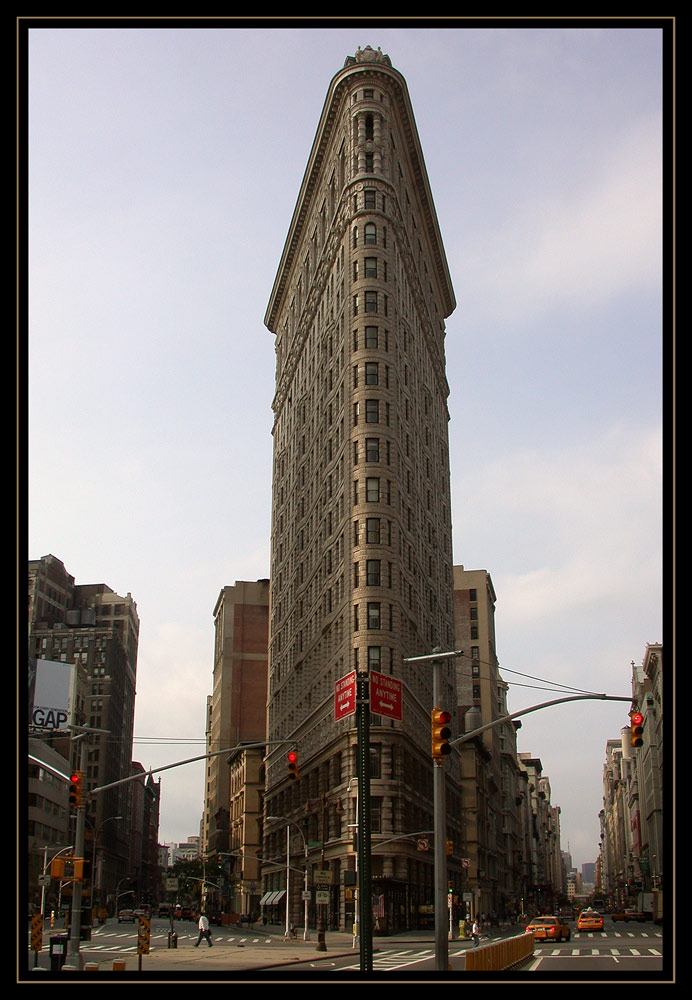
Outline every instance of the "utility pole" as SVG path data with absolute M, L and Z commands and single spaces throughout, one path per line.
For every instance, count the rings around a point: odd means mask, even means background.
M 446 924 L 447 909 L 446 904 L 447 886 L 446 837 L 446 787 L 444 762 L 440 760 L 433 760 L 434 822 L 434 878 L 436 965 L 437 971 L 448 971 L 448 930 Z M 440 706 L 442 695 L 442 661 L 437 659 L 432 661 L 433 673 L 433 706 Z
M 82 879 L 75 877 L 72 884 L 72 901 L 70 935 L 68 943 L 68 954 L 77 960 L 77 964 L 80 965 L 81 912 L 82 898 Z M 74 857 L 78 859 L 84 859 L 85 829 L 86 795 L 83 791 L 77 807 L 74 848 L 75 852 Z M 84 773 L 85 753 L 85 745 L 82 741 L 79 747 L 77 772 Z M 82 740 L 87 735 L 83 733 L 74 737 L 73 741 Z M 81 876 L 83 876 L 83 862 L 82 869 Z
M 448 971 L 448 940 L 446 826 L 446 791 L 444 761 L 433 760 L 434 831 L 434 894 L 436 971 Z M 464 655 L 462 651 L 444 652 L 437 647 L 432 654 L 408 658 L 404 658 L 403 663 L 431 663 L 433 671 L 433 706 L 440 707 L 442 700 L 442 671 L 443 661 Z

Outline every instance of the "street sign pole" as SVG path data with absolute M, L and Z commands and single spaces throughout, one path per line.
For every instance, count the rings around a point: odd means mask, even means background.
M 358 836 L 357 855 L 358 877 L 358 906 L 360 930 L 360 967 L 362 972 L 372 972 L 372 899 L 371 876 L 371 819 L 370 796 L 370 738 L 369 734 L 370 718 L 369 683 L 368 674 L 359 672 L 357 676 L 356 705 L 357 709 L 358 767 Z

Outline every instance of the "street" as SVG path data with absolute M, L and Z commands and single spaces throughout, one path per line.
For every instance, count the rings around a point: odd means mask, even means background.
M 214 946 L 210 950 L 204 941 L 196 950 L 197 928 L 192 921 L 175 921 L 176 948 L 168 948 L 169 920 L 153 918 L 151 923 L 150 954 L 142 956 L 142 969 L 145 974 L 174 970 L 185 975 L 206 975 L 214 971 L 224 977 L 240 970 L 272 970 L 287 974 L 348 977 L 360 971 L 360 955 L 351 935 L 343 932 L 327 932 L 327 953 L 316 952 L 316 931 L 311 931 L 311 940 L 286 941 L 280 926 L 257 925 L 253 928 L 224 926 L 212 928 Z M 599 973 L 611 978 L 619 973 L 660 974 L 663 970 L 663 929 L 653 923 L 625 926 L 608 921 L 603 932 L 579 932 L 573 924 L 571 940 L 560 944 L 536 942 L 533 958 L 520 969 L 509 973 L 512 978 L 526 976 L 541 981 L 542 976 Z M 436 973 L 434 936 L 425 931 L 374 939 L 372 969 L 374 977 L 391 973 L 411 974 L 422 977 Z M 111 918 L 103 925 L 92 928 L 91 940 L 81 942 L 80 953 L 84 962 L 97 963 L 101 970 L 110 971 L 115 960 L 126 960 L 127 974 L 138 969 L 137 925 L 119 923 Z M 465 954 L 472 946 L 469 941 L 456 939 L 448 942 L 448 961 L 451 974 L 465 972 Z M 47 925 L 37 963 L 44 969 L 50 969 L 50 937 L 66 933 L 63 929 L 50 929 Z M 482 936 L 481 946 L 517 934 L 518 928 L 504 927 Z

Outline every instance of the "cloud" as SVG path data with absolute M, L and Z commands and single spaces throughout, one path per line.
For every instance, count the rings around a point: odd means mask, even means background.
M 521 450 L 499 457 L 453 483 L 452 497 L 474 496 L 474 504 L 461 507 L 454 548 L 456 561 L 469 565 L 469 538 L 474 552 L 497 583 L 502 578 L 502 630 L 534 626 L 543 619 L 555 619 L 564 612 L 576 615 L 591 607 L 616 600 L 641 599 L 643 579 L 647 595 L 653 582 L 660 584 L 662 452 L 661 432 L 657 427 L 634 431 L 616 423 L 598 439 L 558 451 Z
M 463 242 L 466 250 L 454 260 L 454 272 L 460 275 L 460 295 L 470 325 L 493 324 L 499 329 L 518 329 L 537 321 L 557 307 L 581 311 L 627 293 L 659 290 L 661 278 L 662 230 L 660 118 L 640 120 L 593 161 L 583 165 L 575 163 L 555 191 L 524 195 L 518 186 L 516 210 L 490 227 L 486 225 Z

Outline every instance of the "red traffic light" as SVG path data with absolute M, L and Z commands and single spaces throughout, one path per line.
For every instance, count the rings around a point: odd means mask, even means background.
M 290 780 L 298 780 L 298 756 L 297 752 L 292 750 L 288 752 L 287 756 L 288 762 L 288 776 Z
M 76 808 L 80 806 L 82 798 L 82 782 L 83 776 L 81 772 L 73 772 L 70 777 L 69 796 L 69 805 Z
M 643 746 L 643 715 L 638 711 L 632 711 L 630 715 L 631 726 L 630 731 L 630 746 L 636 748 Z
M 451 748 L 448 741 L 451 737 L 451 730 L 448 726 L 452 719 L 452 716 L 450 712 L 435 707 L 431 713 L 431 749 L 433 759 L 439 761 L 444 757 L 451 753 Z

